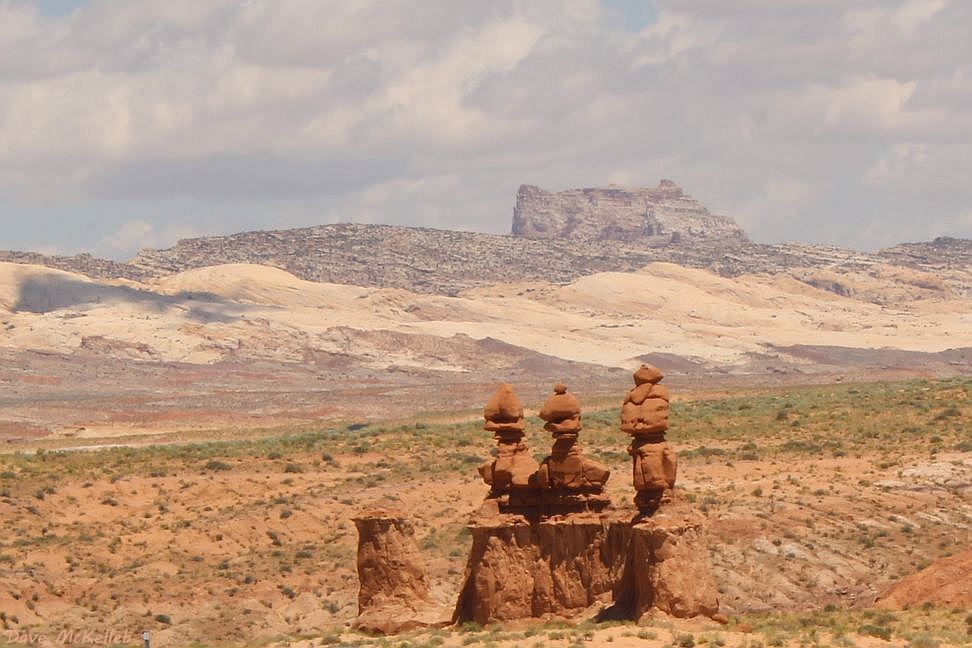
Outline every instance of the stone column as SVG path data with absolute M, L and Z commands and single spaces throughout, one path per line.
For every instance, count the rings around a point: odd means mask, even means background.
M 431 604 L 425 563 L 421 556 L 415 539 L 413 526 L 401 513 L 390 511 L 367 511 L 354 518 L 358 533 L 357 567 L 360 586 L 358 600 L 359 609 L 356 627 L 368 631 L 390 634 L 417 627 L 429 625 L 428 610 Z
M 643 365 L 634 375 L 635 386 L 626 396 L 621 413 L 621 430 L 633 436 L 629 449 L 633 462 L 633 481 L 636 491 L 635 502 L 641 514 L 647 516 L 654 514 L 663 503 L 671 500 L 676 478 L 677 459 L 674 451 L 664 439 L 669 426 L 669 392 L 664 385 L 659 384 L 663 377 L 662 371 L 649 365 Z

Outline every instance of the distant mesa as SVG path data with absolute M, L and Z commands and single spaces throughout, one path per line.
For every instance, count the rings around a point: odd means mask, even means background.
M 619 187 L 574 189 L 553 193 L 531 185 L 522 185 L 517 194 L 512 229 L 513 236 L 540 238 L 634 241 L 653 242 L 657 244 L 677 243 L 681 240 L 696 238 L 747 241 L 745 233 L 733 219 L 710 213 L 708 209 L 670 180 L 662 180 L 656 188 L 623 188 Z

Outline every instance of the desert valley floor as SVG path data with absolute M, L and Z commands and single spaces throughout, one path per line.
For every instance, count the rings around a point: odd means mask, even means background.
M 385 421 L 306 424 L 251 430 L 231 440 L 194 432 L 177 445 L 107 448 L 70 452 L 44 451 L 44 441 L 32 443 L 37 452 L 9 452 L 0 457 L 0 502 L 5 538 L 0 554 L 3 578 L 0 603 L 6 628 L 136 627 L 152 629 L 161 645 L 253 645 L 284 641 L 290 645 L 379 641 L 346 633 L 356 609 L 355 534 L 350 518 L 364 508 L 391 506 L 412 514 L 444 616 L 451 612 L 466 553 L 465 519 L 484 497 L 485 488 L 475 471 L 494 443 L 471 411 L 429 418 L 420 415 Z M 630 626 L 544 626 L 416 635 L 413 645 L 474 642 L 571 641 L 591 633 L 618 645 L 662 644 L 687 634 L 730 643 L 830 641 L 868 645 L 885 631 L 899 641 L 964 642 L 968 601 L 920 607 L 911 612 L 866 612 L 896 581 L 948 556 L 968 551 L 972 521 L 972 411 L 968 405 L 972 379 L 958 377 L 942 380 L 724 389 L 717 393 L 681 392 L 673 403 L 671 441 L 680 452 L 680 492 L 708 518 L 713 563 L 729 625 L 659 620 L 655 629 Z M 614 472 L 607 488 L 616 506 L 630 509 L 630 461 L 616 424 L 619 402 L 603 397 L 586 400 L 582 444 Z M 527 441 L 538 455 L 547 452 L 548 436 L 531 417 Z

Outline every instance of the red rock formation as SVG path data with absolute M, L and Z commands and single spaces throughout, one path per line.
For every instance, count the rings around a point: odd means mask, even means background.
M 360 629 L 385 634 L 392 634 L 413 628 L 436 624 L 438 613 L 430 599 L 424 563 L 414 538 L 414 530 L 411 524 L 401 513 L 384 511 L 368 511 L 354 518 L 359 537 L 358 543 L 357 566 L 360 586 L 358 600 L 359 611 L 355 626 Z
M 539 414 L 540 418 L 546 422 L 544 428 L 552 434 L 554 442 L 550 455 L 541 464 L 537 473 L 536 482 L 540 489 L 546 512 L 562 512 L 592 510 L 603 510 L 609 503 L 609 498 L 603 494 L 603 487 L 610 475 L 609 469 L 597 462 L 584 456 L 577 442 L 578 436 L 582 428 L 580 403 L 574 395 L 568 393 L 565 384 L 556 384 L 553 394 L 544 405 Z
M 665 502 L 670 502 L 676 479 L 677 459 L 674 451 L 664 439 L 669 426 L 669 404 L 670 396 L 667 388 L 659 383 L 663 378 L 662 371 L 650 365 L 642 365 L 634 375 L 635 386 L 626 396 L 621 412 L 621 429 L 634 437 L 628 450 L 633 460 L 633 480 L 636 491 L 635 503 L 643 515 L 651 515 Z
M 918 607 L 927 603 L 946 608 L 972 608 L 972 548 L 954 555 L 939 559 L 924 569 L 903 579 L 891 587 L 880 596 L 874 607 L 888 609 L 906 609 L 910 607 Z
M 627 516 L 618 512 L 570 514 L 532 521 L 516 516 L 479 517 L 469 526 L 474 541 L 463 586 L 453 618 L 456 622 L 473 621 L 484 623 L 550 616 L 571 617 L 597 605 L 605 617 L 637 619 L 654 608 L 676 617 L 715 616 L 718 610 L 717 588 L 712 576 L 702 518 L 689 509 L 673 507 L 660 514 L 633 524 Z
M 483 464 L 479 469 L 480 474 L 485 482 L 491 486 L 490 497 L 502 501 L 501 507 L 509 506 L 512 497 L 512 505 L 530 506 L 537 504 L 535 474 L 539 467 L 523 440 L 525 426 L 523 407 L 511 385 L 503 383 L 484 408 L 485 430 L 493 432 L 498 444 L 498 453 L 495 460 Z
M 719 609 L 718 590 L 713 577 L 703 517 L 686 505 L 672 505 L 650 518 L 643 518 L 633 524 L 630 560 L 630 580 L 624 586 L 634 588 L 634 604 L 632 618 L 639 618 L 648 611 L 656 609 L 675 617 L 684 618 L 698 616 L 716 617 Z
M 508 385 L 503 385 L 484 410 L 488 428 L 496 431 L 501 451 L 496 460 L 479 468 L 483 477 L 493 488 L 468 527 L 474 540 L 453 621 L 486 623 L 551 616 L 572 617 L 596 605 L 607 617 L 637 619 L 653 608 L 678 617 L 713 616 L 718 612 L 717 592 L 712 576 L 702 518 L 687 505 L 672 503 L 651 517 L 613 510 L 602 489 L 610 474 L 607 468 L 583 455 L 576 441 L 582 428 L 580 402 L 559 383 L 539 414 L 554 439 L 553 450 L 530 478 L 525 478 L 526 460 L 522 460 L 523 473 L 516 465 L 523 432 L 522 408 Z M 670 492 L 674 482 L 674 456 L 663 441 L 667 423 L 668 392 L 658 384 L 662 376 L 658 370 L 644 365 L 635 375 L 636 385 L 625 404 L 624 426 L 637 437 L 632 445 L 639 493 Z

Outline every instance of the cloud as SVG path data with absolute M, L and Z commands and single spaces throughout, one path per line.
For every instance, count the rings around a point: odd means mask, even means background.
M 40 205 L 70 220 L 97 207 L 110 212 L 94 245 L 123 255 L 141 240 L 164 246 L 173 242 L 175 216 L 202 233 L 350 219 L 507 232 L 516 186 L 529 182 L 554 189 L 619 181 L 644 186 L 670 176 L 718 212 L 737 216 L 758 240 L 809 240 L 870 247 L 896 243 L 891 237 L 924 238 L 933 230 L 967 234 L 959 218 L 972 202 L 972 154 L 972 49 L 966 31 L 972 19 L 972 2 L 942 0 L 656 0 L 645 15 L 650 24 L 619 24 L 619 3 L 590 0 L 390 3 L 373 0 L 313 1 L 229 0 L 126 3 L 92 0 L 69 12 L 45 12 L 27 0 L 0 0 L 0 203 Z M 120 231 L 119 221 L 142 222 L 145 228 Z M 52 234 L 49 245 L 75 245 Z M 164 213 L 177 200 L 180 214 Z
M 110 257 L 128 258 L 140 249 L 161 247 L 163 243 L 168 244 L 182 238 L 186 238 L 199 234 L 193 227 L 180 224 L 165 226 L 160 228 L 144 220 L 132 220 L 124 223 L 114 231 L 103 237 L 96 247 L 98 252 Z
M 910 33 L 929 21 L 948 5 L 947 0 L 911 0 L 895 11 L 892 19 L 895 25 L 905 32 Z
M 252 154 L 217 154 L 200 157 L 186 157 L 177 159 L 157 158 L 105 165 L 89 178 L 87 184 L 92 195 L 104 198 L 147 198 L 166 199 L 176 197 L 223 199 L 256 199 L 269 200 L 297 195 L 306 196 L 342 194 L 364 188 L 391 175 L 401 174 L 403 162 L 399 160 L 354 157 L 326 158 L 297 155 L 283 156 L 267 152 L 256 152 Z
M 116 231 L 103 239 L 103 245 L 115 251 L 127 251 L 141 247 L 149 247 L 155 242 L 155 229 L 153 225 L 144 221 L 139 220 L 126 222 Z
M 761 192 L 740 207 L 738 217 L 739 223 L 747 227 L 759 226 L 764 228 L 768 226 L 779 227 L 788 219 L 810 219 L 816 214 L 810 210 L 816 204 L 818 197 L 815 188 L 810 184 L 797 178 L 784 177 L 768 180 Z

